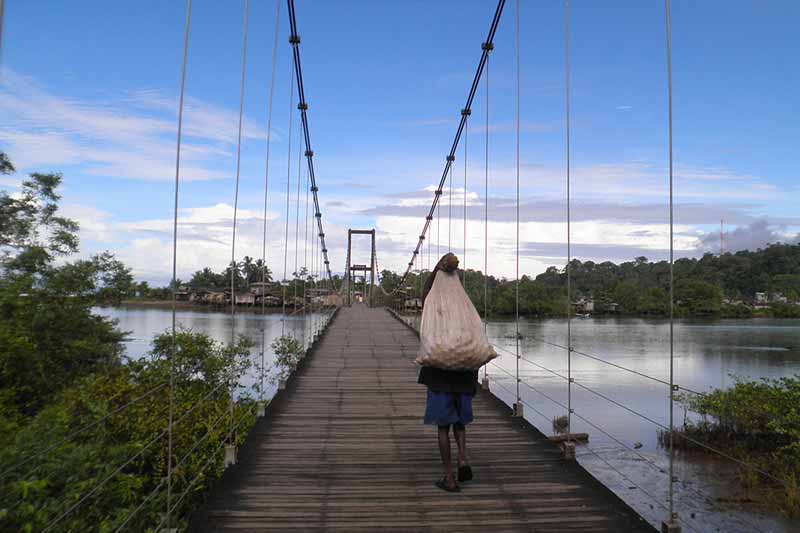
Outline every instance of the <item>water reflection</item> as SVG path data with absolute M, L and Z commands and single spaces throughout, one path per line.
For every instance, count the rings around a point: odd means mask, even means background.
M 272 398 L 277 389 L 275 362 L 275 355 L 270 346 L 273 340 L 283 334 L 291 335 L 302 341 L 304 347 L 310 346 L 315 332 L 320 331 L 329 315 L 323 313 L 289 314 L 285 318 L 279 313 L 258 314 L 250 312 L 240 312 L 232 319 L 230 313 L 215 311 L 181 309 L 176 313 L 177 326 L 206 334 L 218 342 L 229 343 L 232 338 L 243 335 L 255 343 L 251 350 L 252 368 L 241 382 L 244 391 L 253 391 L 255 385 L 260 382 L 261 351 L 264 345 L 264 365 L 266 370 L 265 389 L 265 398 Z M 171 310 L 159 308 L 127 306 L 118 308 L 97 308 L 93 310 L 98 314 L 117 320 L 119 329 L 129 333 L 124 343 L 127 357 L 133 359 L 141 358 L 149 352 L 154 337 L 171 329 L 172 319 Z

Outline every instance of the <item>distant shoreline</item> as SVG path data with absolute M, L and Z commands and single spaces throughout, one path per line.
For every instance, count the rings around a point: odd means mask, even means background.
M 172 300 L 124 300 L 117 304 L 103 304 L 98 307 L 123 308 L 161 309 L 168 310 L 172 307 Z M 598 313 L 587 317 L 573 316 L 573 320 L 602 319 L 609 319 L 613 318 L 628 319 L 634 318 L 639 319 L 668 320 L 669 316 L 650 314 L 639 314 L 618 313 L 614 314 Z M 748 316 L 693 315 L 685 316 L 675 316 L 677 320 L 691 319 L 696 320 L 749 319 L 792 319 L 792 317 L 777 317 L 762 313 L 755 313 Z M 176 307 L 180 310 L 185 310 L 211 312 L 229 312 L 230 305 L 215 306 L 184 301 L 178 301 Z M 261 310 L 260 306 L 239 305 L 235 308 L 237 313 L 245 313 L 260 314 Z M 563 314 L 559 315 L 520 315 L 528 319 L 551 319 L 566 318 Z M 282 307 L 265 307 L 266 314 L 279 314 L 283 311 Z M 489 318 L 503 320 L 513 319 L 514 315 L 504 314 L 494 314 Z M 295 310 L 288 306 L 287 312 L 291 313 Z M 412 313 L 405 316 L 413 316 Z
M 126 308 L 142 308 L 171 309 L 172 305 L 172 300 L 123 300 L 118 304 L 107 304 L 99 305 L 99 307 Z M 223 312 L 230 309 L 230 305 L 207 305 L 184 301 L 178 301 L 175 306 L 178 309 L 198 311 Z M 261 305 L 250 306 L 249 305 L 237 305 L 236 312 L 244 312 L 261 313 Z M 282 307 L 265 307 L 266 313 L 282 313 Z M 287 307 L 288 310 L 293 308 Z

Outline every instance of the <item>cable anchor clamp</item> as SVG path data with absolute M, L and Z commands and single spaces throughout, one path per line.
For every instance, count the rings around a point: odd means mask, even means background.
M 481 46 L 481 49 L 485 51 L 491 51 L 494 49 L 494 45 L 493 42 L 483 42 Z
M 455 161 L 455 156 L 453 155 L 448 155 L 446 159 L 447 161 L 451 162 Z
M 305 156 L 308 158 L 313 158 L 314 153 L 313 150 L 306 150 L 305 152 Z
M 296 34 L 291 34 L 289 38 L 289 43 L 295 46 L 299 45 L 301 41 L 300 40 L 300 36 Z
M 470 116 L 471 114 L 471 109 L 467 108 L 461 110 L 461 115 L 464 116 Z
M 305 102 L 299 102 L 297 108 L 302 111 L 306 111 L 308 108 L 308 104 Z

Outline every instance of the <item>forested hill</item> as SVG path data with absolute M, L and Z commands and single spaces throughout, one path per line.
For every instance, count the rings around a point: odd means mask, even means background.
M 756 292 L 781 293 L 795 299 L 800 291 L 800 245 L 775 244 L 758 251 L 742 251 L 720 256 L 708 254 L 699 259 L 689 258 L 675 260 L 674 274 L 677 285 L 689 281 L 701 281 L 719 287 L 727 298 L 753 300 Z M 650 262 L 643 256 L 618 265 L 610 262 L 598 263 L 574 260 L 571 265 L 572 284 L 578 294 L 595 295 L 612 291 L 621 283 L 632 284 L 645 288 L 656 287 L 667 289 L 669 285 L 669 265 L 668 261 Z M 552 285 L 566 284 L 566 277 L 563 271 L 551 266 L 546 272 L 536 277 L 537 281 Z
M 800 245 L 775 244 L 756 251 L 743 251 L 718 255 L 707 254 L 700 258 L 682 258 L 674 263 L 676 313 L 682 316 L 748 316 L 753 314 L 757 293 L 765 293 L 770 308 L 762 311 L 777 316 L 800 316 L 800 305 L 795 305 L 800 298 Z M 650 262 L 643 256 L 620 264 L 573 260 L 571 264 L 572 300 L 591 299 L 594 305 L 593 314 L 616 313 L 642 315 L 664 315 L 668 313 L 669 265 L 668 261 Z M 526 315 L 564 315 L 566 307 L 566 272 L 564 268 L 551 267 L 534 278 L 524 276 L 520 281 L 520 311 Z M 488 276 L 489 312 L 496 315 L 513 314 L 515 306 L 515 281 Z M 483 310 L 484 277 L 481 272 L 469 271 L 466 277 L 466 288 L 477 308 Z M 395 274 L 383 271 L 383 281 L 387 290 L 400 279 Z M 416 279 L 412 277 L 409 284 L 413 286 Z

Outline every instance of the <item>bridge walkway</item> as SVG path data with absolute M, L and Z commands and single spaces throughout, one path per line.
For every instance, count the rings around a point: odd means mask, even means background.
M 422 423 L 426 390 L 416 383 L 417 370 L 413 362 L 420 342 L 414 333 L 384 310 L 358 305 L 340 310 L 315 350 L 267 408 L 267 415 L 258 422 L 240 451 L 238 464 L 228 469 L 212 491 L 204 507 L 192 515 L 189 531 L 323 530 L 328 531 L 583 531 L 606 532 L 655 531 L 641 517 L 577 464 L 563 461 L 560 450 L 527 422 L 510 416 L 509 408 L 487 391 L 480 391 L 474 400 L 475 422 L 467 428 L 467 444 L 476 479 L 462 485 L 462 493 L 449 494 L 433 486 L 441 471 L 435 429 Z

